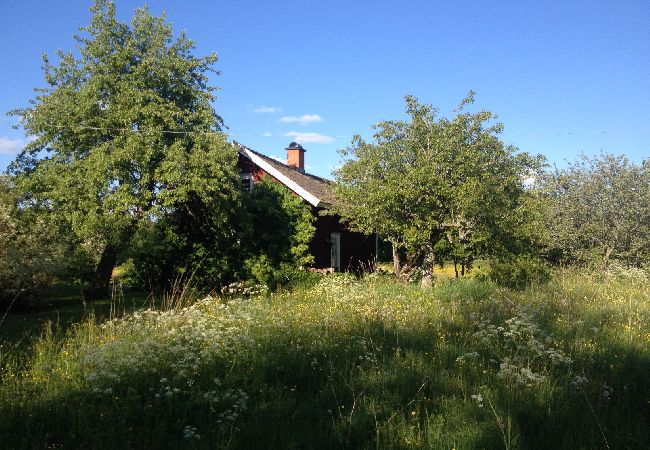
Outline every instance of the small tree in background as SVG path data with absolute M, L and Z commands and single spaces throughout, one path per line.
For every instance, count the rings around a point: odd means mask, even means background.
M 114 4 L 104 0 L 97 0 L 91 9 L 93 17 L 89 26 L 81 29 L 83 36 L 75 36 L 79 55 L 58 51 L 58 64 L 52 64 L 47 56 L 43 58 L 47 89 L 38 89 L 30 107 L 14 111 L 28 135 L 34 138 L 11 166 L 17 187 L 21 190 L 24 202 L 40 205 L 67 222 L 77 236 L 95 247 L 97 256 L 95 274 L 87 292 L 90 297 L 106 295 L 113 266 L 142 221 L 162 219 L 177 209 L 199 201 L 225 212 L 236 211 L 239 200 L 238 180 L 235 168 L 236 152 L 217 132 L 221 131 L 222 121 L 212 108 L 215 87 L 209 85 L 207 76 L 217 59 L 216 55 L 197 57 L 193 55 L 193 42 L 183 33 L 174 39 L 170 24 L 162 17 L 152 17 L 146 8 L 136 10 L 130 25 L 116 20 Z M 228 216 L 222 222 L 212 224 L 223 234 L 229 228 Z
M 18 207 L 19 199 L 9 176 L 0 176 L 0 304 L 22 308 L 26 302 L 33 302 L 41 291 L 53 281 L 75 281 L 86 278 L 87 273 L 83 271 L 91 261 L 91 257 L 74 235 L 70 233 L 65 222 L 60 222 L 52 215 L 35 207 Z
M 409 121 L 384 121 L 375 126 L 374 143 L 367 142 L 357 135 L 350 146 L 340 152 L 344 163 L 335 173 L 337 183 L 335 191 L 341 202 L 335 210 L 357 230 L 368 233 L 376 231 L 392 243 L 395 272 L 400 279 L 409 279 L 415 271 L 421 271 L 424 283 L 430 282 L 432 265 L 437 257 L 452 256 L 467 267 L 479 255 L 506 251 L 514 231 L 520 229 L 518 211 L 526 194 L 523 179 L 540 168 L 542 161 L 505 144 L 498 137 L 503 125 L 494 122 L 495 115 L 487 111 L 469 113 L 464 110 L 475 98 L 471 91 L 460 105 L 453 118 L 438 117 L 438 111 L 431 106 L 422 104 L 413 97 L 406 97 L 406 109 Z
M 557 169 L 545 177 L 541 187 L 547 201 L 546 222 L 550 235 L 548 255 L 555 262 L 584 264 L 604 268 L 614 259 L 626 265 L 640 267 L 650 262 L 650 159 L 639 165 L 630 162 L 626 157 L 607 154 L 602 154 L 591 158 L 584 155 L 564 169 Z

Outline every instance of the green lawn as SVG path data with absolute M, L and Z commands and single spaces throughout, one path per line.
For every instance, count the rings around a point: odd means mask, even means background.
M 68 330 L 66 336 L 43 336 L 26 354 L 0 350 L 0 442 L 3 448 L 177 448 L 281 449 L 334 448 L 384 449 L 563 448 L 650 448 L 650 287 L 646 273 L 634 272 L 614 275 L 560 272 L 548 284 L 523 292 L 513 292 L 476 279 L 441 282 L 429 290 L 396 283 L 388 276 L 373 275 L 359 281 L 343 276 L 328 276 L 312 289 L 251 298 L 233 299 L 205 298 L 191 306 L 164 311 L 140 311 L 109 322 L 89 320 Z

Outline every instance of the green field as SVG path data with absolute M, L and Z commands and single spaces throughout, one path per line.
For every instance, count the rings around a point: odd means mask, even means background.
M 105 323 L 92 317 L 60 334 L 46 333 L 25 352 L 5 341 L 0 349 L 0 448 L 218 448 L 243 449 L 422 448 L 459 449 L 478 448 L 650 448 L 650 289 L 646 273 L 634 271 L 617 274 L 558 272 L 549 284 L 516 293 L 484 281 L 467 279 L 443 281 L 428 290 L 395 282 L 390 276 L 371 275 L 360 281 L 347 276 L 329 276 L 312 289 L 248 298 L 203 298 L 189 307 L 135 312 Z

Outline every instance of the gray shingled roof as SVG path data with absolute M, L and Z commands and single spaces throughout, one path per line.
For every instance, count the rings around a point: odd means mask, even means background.
M 301 172 L 297 169 L 268 156 L 253 150 L 234 141 L 235 145 L 256 155 L 283 175 L 320 200 L 323 204 L 335 204 L 335 199 L 332 188 L 335 182 L 310 174 Z M 327 206 L 320 204 L 318 206 Z M 295 192 L 299 195 L 301 193 Z

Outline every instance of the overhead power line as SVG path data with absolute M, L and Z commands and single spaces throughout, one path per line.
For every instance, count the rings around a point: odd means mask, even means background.
M 48 125 L 53 128 L 68 129 L 83 129 L 99 131 L 118 131 L 140 133 L 153 133 L 172 134 L 181 135 L 196 134 L 213 135 L 225 135 L 229 133 L 218 131 L 204 131 L 196 130 L 192 131 L 170 130 L 148 129 L 110 127 L 100 127 L 81 125 Z
M 272 137 L 265 133 L 229 133 L 222 131 L 178 130 L 156 129 L 144 128 L 146 129 L 132 128 L 108 127 L 100 127 L 84 125 L 48 125 L 53 128 L 68 129 L 78 129 L 100 131 L 115 131 L 139 133 L 156 133 L 178 135 L 188 135 L 192 134 L 211 135 L 236 136 L 247 136 Z M 538 132 L 516 133 L 502 133 L 499 135 L 503 137 L 546 136 L 568 136 L 617 134 L 640 135 L 650 135 L 650 130 L 638 130 L 632 131 L 614 130 L 604 131 L 580 132 L 574 132 L 570 131 L 562 132 Z M 349 137 L 343 135 L 336 135 L 336 137 L 342 138 Z
M 179 130 L 153 129 L 147 128 L 143 129 L 135 128 L 105 127 L 101 127 L 82 125 L 48 125 L 52 128 L 67 129 L 76 129 L 100 131 L 117 131 L 139 133 L 156 133 L 178 135 L 188 135 L 192 134 L 211 135 L 234 136 L 245 136 L 274 137 L 264 133 L 232 133 L 221 131 L 206 131 L 194 130 L 190 131 L 184 130 Z M 346 136 L 336 136 L 339 137 L 348 137 Z

